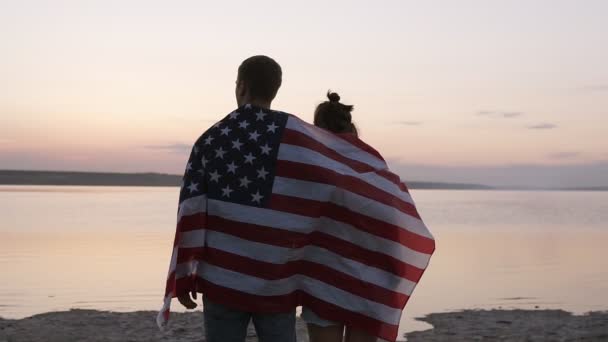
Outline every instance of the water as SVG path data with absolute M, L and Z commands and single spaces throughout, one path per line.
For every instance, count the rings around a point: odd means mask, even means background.
M 401 326 L 402 331 L 427 328 L 425 324 L 412 319 L 428 313 L 471 308 L 560 308 L 579 313 L 608 309 L 608 192 L 528 192 L 419 190 L 412 192 L 422 215 L 436 237 L 437 249 L 429 267 L 406 309 Z M 173 238 L 178 190 L 174 188 L 0 186 L 0 317 L 19 318 L 38 313 L 75 308 L 88 308 L 120 311 L 157 310 L 160 306 Z M 176 302 L 175 310 L 181 310 Z

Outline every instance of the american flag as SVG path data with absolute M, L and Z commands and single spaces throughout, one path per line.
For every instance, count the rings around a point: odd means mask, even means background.
M 353 135 L 337 135 L 309 124 L 287 113 L 245 105 L 231 113 L 204 133 L 195 143 L 186 167 L 180 194 L 176 233 L 163 306 L 156 321 L 162 328 L 168 322 L 171 299 L 179 294 L 194 291 L 203 293 L 212 301 L 246 311 L 261 312 L 282 312 L 304 304 L 322 318 L 352 326 L 389 341 L 396 340 L 402 311 L 424 271 L 435 248 L 434 239 L 421 219 L 405 184 L 390 171 L 379 153 Z

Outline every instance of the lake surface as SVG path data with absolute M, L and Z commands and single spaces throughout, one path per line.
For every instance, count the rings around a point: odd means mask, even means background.
M 472 308 L 560 308 L 578 313 L 608 309 L 608 192 L 558 192 L 414 190 L 412 194 L 423 217 L 437 239 L 437 250 L 428 269 L 405 310 L 401 326 L 401 332 L 427 328 L 426 324 L 412 320 L 427 313 Z M 82 308 L 122 311 L 155 310 L 160 308 L 173 239 L 178 188 L 0 186 L 0 317 L 19 318 L 42 312 Z M 173 309 L 181 311 L 176 301 Z

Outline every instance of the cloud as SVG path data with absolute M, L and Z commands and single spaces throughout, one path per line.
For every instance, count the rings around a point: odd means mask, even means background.
M 423 122 L 421 121 L 397 121 L 393 123 L 402 125 L 413 126 L 418 126 L 423 124 Z
M 478 116 L 482 116 L 496 118 L 513 118 L 521 116 L 525 113 L 521 112 L 511 111 L 493 111 L 483 110 L 483 111 L 476 112 Z
M 504 118 L 509 118 L 518 117 L 524 114 L 521 112 L 503 112 L 501 113 Z
M 577 157 L 581 155 L 581 152 L 575 151 L 561 151 L 563 152 L 559 152 L 553 153 L 548 155 L 549 158 L 554 159 L 560 159 L 558 160 L 565 159 L 569 159 Z
M 175 144 L 159 145 L 151 145 L 143 146 L 147 149 L 158 150 L 166 151 L 174 153 L 180 153 L 189 152 L 193 146 L 181 143 L 173 143 Z
M 553 129 L 559 127 L 555 124 L 551 123 L 541 123 L 539 124 L 531 125 L 527 126 L 528 129 L 541 130 Z

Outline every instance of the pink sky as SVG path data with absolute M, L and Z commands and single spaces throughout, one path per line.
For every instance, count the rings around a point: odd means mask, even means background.
M 0 4 L 0 169 L 27 169 L 182 172 L 187 148 L 210 124 L 235 108 L 233 90 L 238 64 L 249 55 L 263 53 L 274 57 L 284 68 L 284 84 L 273 107 L 311 119 L 314 108 L 329 87 L 339 92 L 344 102 L 356 105 L 354 117 L 365 139 L 396 165 L 411 165 L 402 171 L 417 179 L 433 174 L 443 180 L 482 179 L 489 169 L 510 173 L 510 181 L 487 180 L 491 183 L 518 183 L 518 174 L 527 174 L 519 183 L 534 183 L 546 173 L 577 169 L 566 180 L 608 184 L 608 179 L 595 175 L 608 159 L 608 63 L 608 45 L 606 41 L 608 3 L 601 1 L 494 1 L 439 2 L 387 1 L 379 5 L 356 1 L 307 1 L 296 5 L 261 1 L 252 9 L 247 2 L 213 3 L 187 1 L 177 4 L 153 1 L 23 1 Z

